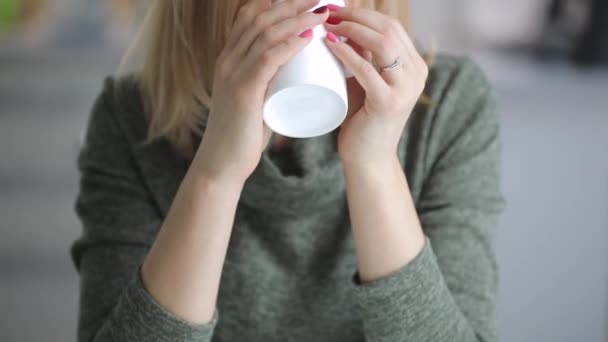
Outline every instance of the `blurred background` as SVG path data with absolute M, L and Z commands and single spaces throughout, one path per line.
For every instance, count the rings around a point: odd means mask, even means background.
M 413 29 L 421 46 L 438 51 L 471 55 L 486 71 L 498 94 L 503 138 L 503 189 L 509 205 L 500 222 L 497 243 L 501 280 L 498 315 L 502 341 L 565 341 L 608 342 L 608 109 L 608 0 L 412 0 Z M 75 341 L 78 292 L 78 277 L 68 256 L 69 244 L 79 235 L 80 226 L 72 211 L 78 178 L 75 162 L 79 141 L 95 96 L 99 92 L 104 76 L 114 71 L 146 7 L 146 1 L 108 0 L 0 0 L 0 341 Z

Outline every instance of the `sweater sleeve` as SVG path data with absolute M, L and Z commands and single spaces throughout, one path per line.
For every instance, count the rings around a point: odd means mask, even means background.
M 495 313 L 497 273 L 493 243 L 497 218 L 503 207 L 503 200 L 499 188 L 499 131 L 493 98 L 487 81 L 477 66 L 467 60 L 455 72 L 442 95 L 430 132 L 427 154 L 430 161 L 429 172 L 417 203 L 417 210 L 427 239 L 426 244 L 419 256 L 395 274 L 375 282 L 361 285 L 356 282 L 358 299 L 361 305 L 367 342 L 423 341 L 448 342 L 492 342 L 497 340 Z
M 81 175 L 79 192 L 76 202 L 76 212 L 82 223 L 84 233 L 72 246 L 71 255 L 80 275 L 80 302 L 78 332 L 78 341 L 157 341 L 210 342 L 217 320 L 217 311 L 211 323 L 204 325 L 193 325 L 177 317 L 159 305 L 145 289 L 140 276 L 140 267 L 161 225 L 160 214 L 137 172 L 127 141 L 118 126 L 114 92 L 114 80 L 108 79 L 93 108 L 84 145 L 79 156 L 78 164 Z

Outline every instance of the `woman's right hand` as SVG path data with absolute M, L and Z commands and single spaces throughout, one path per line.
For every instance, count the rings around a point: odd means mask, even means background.
M 327 10 L 316 13 L 307 11 L 318 4 L 320 0 L 288 0 L 272 5 L 272 0 L 249 0 L 239 11 L 228 40 L 216 63 L 210 112 L 205 133 L 200 147 L 195 157 L 193 164 L 203 176 L 216 180 L 244 183 L 256 168 L 272 134 L 263 121 L 263 106 L 268 85 L 280 67 L 287 62 L 306 46 L 312 39 L 311 28 L 325 22 L 329 15 Z

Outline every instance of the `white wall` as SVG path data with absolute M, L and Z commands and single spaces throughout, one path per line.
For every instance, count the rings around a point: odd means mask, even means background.
M 543 12 L 547 5 L 548 0 L 426 0 L 411 0 L 413 18 L 416 30 L 416 34 L 422 43 L 435 40 L 439 47 L 450 49 L 498 43 L 517 43 L 526 42 L 535 37 L 540 28 L 541 22 L 538 18 L 542 17 Z

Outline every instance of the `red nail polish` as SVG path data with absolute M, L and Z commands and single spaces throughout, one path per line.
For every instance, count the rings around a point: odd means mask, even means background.
M 330 12 L 336 12 L 342 9 L 342 7 L 338 5 L 332 4 L 331 4 L 327 5 L 327 6 Z
M 327 24 L 333 25 L 337 25 L 341 23 L 342 21 L 342 20 L 336 17 L 332 17 L 330 16 L 326 21 Z
M 323 6 L 321 7 L 320 7 L 314 10 L 313 12 L 317 14 L 321 14 L 326 12 L 328 10 L 328 6 Z
M 333 43 L 338 43 L 339 41 L 338 37 L 334 34 L 335 33 L 330 32 L 328 33 L 327 34 L 327 39 Z
M 304 31 L 299 35 L 302 38 L 309 38 L 313 36 L 313 31 L 312 29 L 308 29 Z

